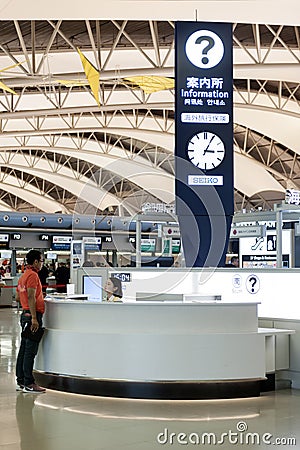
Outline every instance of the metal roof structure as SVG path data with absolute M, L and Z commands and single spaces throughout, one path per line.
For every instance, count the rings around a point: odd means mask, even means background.
M 284 12 L 276 8 L 280 3 L 267 1 L 231 2 L 224 0 L 206 2 L 142 1 L 112 1 L 99 12 L 90 0 L 83 14 L 75 5 L 69 20 L 71 4 L 68 0 L 61 8 L 55 0 L 50 15 L 61 19 L 43 19 L 42 4 L 26 3 L 26 10 L 21 2 L 13 1 L 3 5 L 0 26 L 0 211 L 18 211 L 132 215 L 138 213 L 145 202 L 159 202 L 170 203 L 174 201 L 174 90 L 170 89 L 148 94 L 125 79 L 139 75 L 156 75 L 174 78 L 174 20 L 208 20 L 233 21 L 234 71 L 235 210 L 270 209 L 284 198 L 286 188 L 300 189 L 299 105 L 300 97 L 300 14 L 300 5 L 287 1 Z M 99 106 L 96 102 L 85 75 L 79 55 L 78 48 L 100 73 Z

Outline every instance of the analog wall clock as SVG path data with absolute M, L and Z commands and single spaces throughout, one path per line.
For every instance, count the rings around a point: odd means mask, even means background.
M 205 171 L 213 169 L 220 165 L 223 160 L 225 156 L 225 147 L 223 142 L 221 138 L 217 135 L 211 132 L 204 132 L 206 131 L 195 134 L 188 142 L 187 151 L 189 160 L 197 167 Z

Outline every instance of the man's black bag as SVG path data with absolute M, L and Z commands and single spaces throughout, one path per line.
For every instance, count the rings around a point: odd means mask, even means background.
M 36 332 L 32 332 L 31 329 L 31 325 L 29 322 L 25 323 L 25 324 L 21 334 L 22 337 L 27 338 L 31 340 L 36 342 L 40 342 L 43 336 L 45 329 L 44 327 L 39 327 L 37 331 Z

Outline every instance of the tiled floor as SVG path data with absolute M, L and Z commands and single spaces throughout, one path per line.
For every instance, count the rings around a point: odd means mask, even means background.
M 259 398 L 227 401 L 201 401 L 177 402 L 112 399 L 66 394 L 48 390 L 46 394 L 24 394 L 15 392 L 14 365 L 19 342 L 18 312 L 10 309 L 0 309 L 0 450 L 131 450 L 174 449 L 210 448 L 231 449 L 284 448 L 300 449 L 300 390 L 282 390 L 263 395 Z M 282 441 L 276 443 L 276 438 Z

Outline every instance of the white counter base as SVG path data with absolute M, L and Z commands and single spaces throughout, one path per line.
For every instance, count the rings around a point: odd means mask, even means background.
M 217 389 L 217 398 L 224 398 L 226 390 L 231 392 L 230 396 L 234 396 L 234 385 L 238 392 L 238 397 L 257 394 L 259 381 L 265 378 L 265 336 L 257 332 L 257 307 L 256 303 L 232 304 L 228 303 L 182 304 L 96 304 L 84 302 L 70 302 L 48 301 L 45 319 L 46 332 L 41 344 L 35 367 L 41 378 L 61 379 L 66 384 L 93 381 L 100 386 L 109 386 L 110 393 L 114 386 L 120 397 L 119 386 L 125 386 L 126 396 L 136 388 L 149 398 L 150 393 L 162 391 L 169 398 L 184 394 L 186 399 L 192 385 L 196 395 L 205 390 Z

